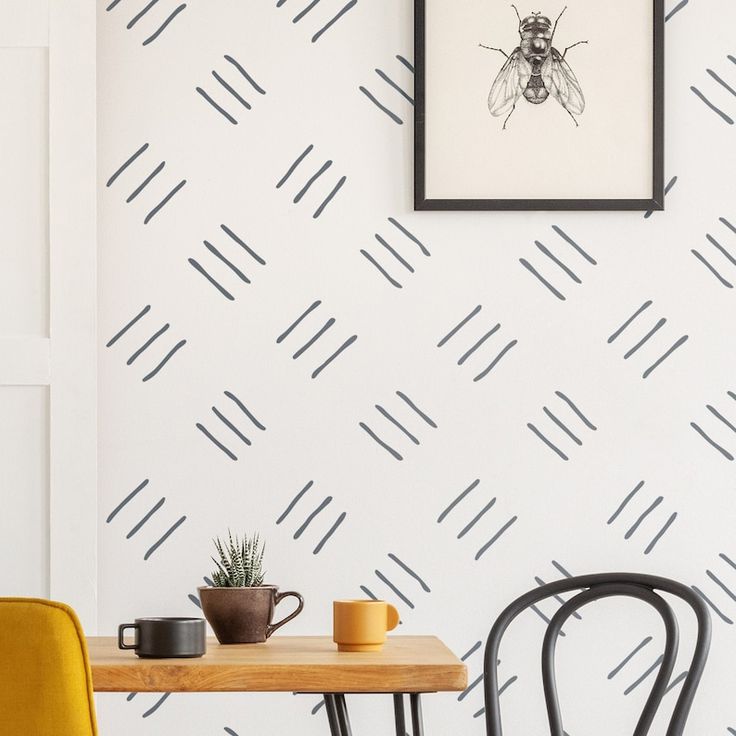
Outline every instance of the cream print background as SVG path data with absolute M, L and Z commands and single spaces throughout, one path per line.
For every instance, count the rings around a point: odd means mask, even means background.
M 505 60 L 501 53 L 479 48 L 478 44 L 502 48 L 509 56 L 519 44 L 518 19 L 508 3 L 473 0 L 443 0 L 427 4 L 427 191 L 430 198 L 651 198 L 652 139 L 652 4 L 631 0 L 610 5 L 586 2 L 568 3 L 555 32 L 552 45 L 561 53 L 576 41 L 589 41 L 570 50 L 566 59 L 580 83 L 587 104 L 577 129 L 563 107 L 551 96 L 541 105 L 532 105 L 521 98 L 503 131 L 504 116 L 496 118 L 489 114 L 487 100 L 492 85 Z M 557 1 L 540 8 L 517 4 L 522 18 L 540 9 L 553 23 L 567 4 Z
M 122 0 L 99 5 L 100 401 L 99 632 L 140 615 L 197 615 L 196 588 L 210 572 L 210 538 L 228 529 L 259 530 L 266 539 L 269 581 L 305 594 L 306 610 L 283 633 L 329 633 L 331 599 L 372 594 L 399 606 L 403 633 L 437 633 L 467 662 L 471 687 L 465 694 L 427 696 L 425 705 L 428 734 L 483 733 L 480 647 L 492 622 L 506 602 L 543 580 L 601 570 L 636 570 L 669 575 L 697 587 L 713 606 L 714 645 L 690 732 L 727 735 L 736 725 L 733 701 L 736 550 L 733 536 L 736 354 L 732 346 L 736 244 L 732 178 L 734 97 L 722 83 L 735 85 L 730 2 L 668 4 L 666 213 L 416 213 L 412 212 L 413 14 L 410 2 L 323 0 L 185 2 Z M 663 637 L 653 616 L 635 603 L 604 602 L 585 610 L 561 644 L 559 678 L 568 734 L 630 732 L 653 679 Z M 111 694 L 98 697 L 102 733 L 111 734 L 325 734 L 326 718 L 318 696 Z M 545 733 L 538 659 L 544 621 L 559 605 L 553 601 L 523 616 L 502 650 L 503 703 L 508 733 Z M 355 732 L 391 732 L 390 699 L 354 697 L 351 702 Z M 693 623 L 685 617 L 678 675 L 686 669 Z M 506 3 L 488 5 L 512 24 Z M 680 680 L 665 700 L 671 708 Z

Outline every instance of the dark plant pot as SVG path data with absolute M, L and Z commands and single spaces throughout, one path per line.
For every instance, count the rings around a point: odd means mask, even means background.
M 283 625 L 298 615 L 303 610 L 303 597 L 298 593 L 290 591 L 279 593 L 277 586 L 265 585 L 260 587 L 240 588 L 210 587 L 201 586 L 198 590 L 203 612 L 218 640 L 221 644 L 262 643 Z M 292 596 L 298 599 L 298 606 L 292 613 L 276 623 L 272 623 L 275 607 L 280 601 L 288 596 Z

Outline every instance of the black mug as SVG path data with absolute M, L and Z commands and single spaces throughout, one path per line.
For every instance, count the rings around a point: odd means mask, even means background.
M 118 629 L 118 645 L 120 649 L 133 649 L 140 658 L 190 658 L 204 656 L 206 649 L 206 637 L 205 620 L 200 618 L 174 617 L 176 618 L 137 618 L 134 623 L 121 624 Z M 124 638 L 126 629 L 135 629 L 135 644 L 126 644 Z

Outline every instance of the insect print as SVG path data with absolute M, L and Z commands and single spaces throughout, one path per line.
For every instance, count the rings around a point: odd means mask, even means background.
M 492 85 L 488 99 L 489 112 L 495 117 L 506 115 L 503 125 L 504 129 L 521 95 L 530 103 L 536 105 L 545 102 L 550 95 L 559 102 L 578 126 L 575 115 L 581 115 L 585 108 L 585 99 L 578 80 L 565 59 L 567 53 L 570 49 L 588 41 L 579 41 L 566 48 L 562 54 L 552 45 L 558 22 L 568 7 L 563 8 L 553 25 L 550 19 L 539 12 L 533 13 L 522 20 L 516 6 L 512 4 L 519 21 L 518 31 L 521 39 L 520 45 L 509 55 L 501 49 L 479 44 L 484 48 L 502 53 L 507 58 Z

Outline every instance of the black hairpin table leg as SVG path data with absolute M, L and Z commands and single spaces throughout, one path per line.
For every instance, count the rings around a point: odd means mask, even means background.
M 325 705 L 331 736 L 342 736 L 338 714 L 337 703 L 335 694 L 328 693 L 324 695 Z
M 396 736 L 406 736 L 406 722 L 404 704 L 404 697 L 403 693 L 395 693 L 393 696 L 396 732 Z
M 342 736 L 352 736 L 352 732 L 344 693 L 335 695 L 337 710 L 338 721 L 341 731 Z
M 412 732 L 413 736 L 424 736 L 424 732 L 422 712 L 420 697 L 420 693 L 411 693 L 410 698 L 412 725 Z
M 420 697 L 419 693 L 410 693 L 410 707 L 412 727 L 412 736 L 424 736 L 423 720 Z M 404 694 L 393 694 L 396 736 L 407 736 L 406 725 L 406 717 L 404 703 Z
M 324 700 L 331 736 L 352 736 L 351 726 L 344 693 L 325 693 Z M 419 692 L 409 694 L 412 729 L 412 736 L 424 736 L 423 719 Z M 393 696 L 396 736 L 407 736 L 406 725 L 406 716 L 404 704 L 404 694 L 396 692 Z

